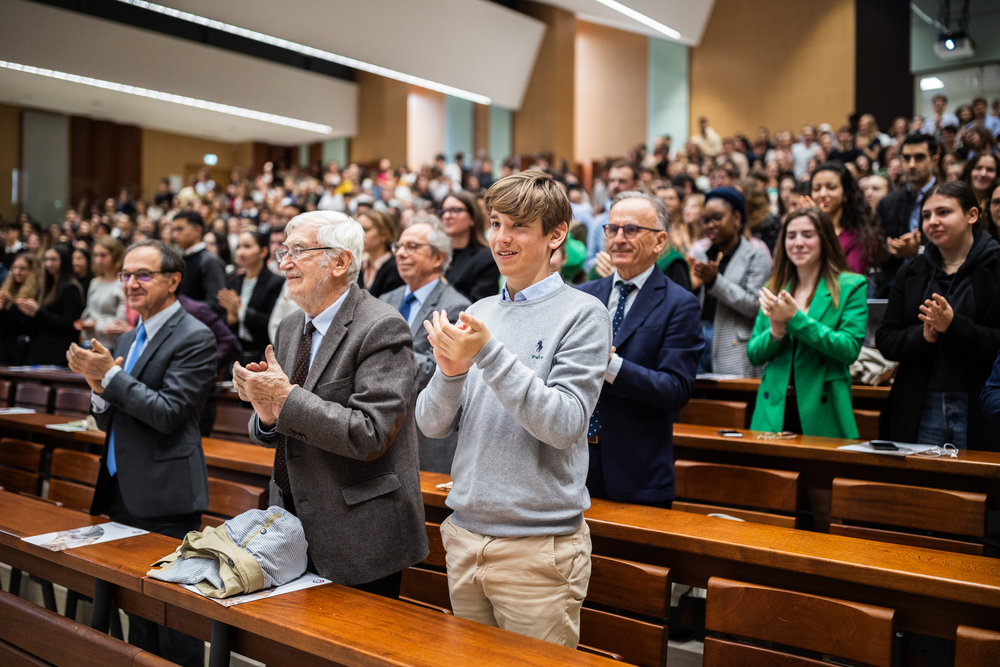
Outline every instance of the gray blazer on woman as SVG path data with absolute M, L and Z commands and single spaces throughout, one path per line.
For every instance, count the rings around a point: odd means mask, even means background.
M 410 330 L 398 311 L 353 284 L 321 343 L 303 385 L 292 388 L 277 418 L 277 437 L 269 442 L 257 437 L 257 415 L 252 416 L 248 432 L 256 443 L 271 447 L 284 438 L 287 468 L 296 514 L 302 522 L 316 573 L 346 586 L 367 583 L 402 570 L 424 559 L 429 554 L 420 484 L 414 410 L 416 395 L 417 373 Z M 305 314 L 299 311 L 282 320 L 275 342 L 275 357 L 285 374 L 291 374 L 305 325 Z M 284 507 L 282 493 L 271 478 L 269 503 Z
M 772 271 L 771 260 L 766 251 L 753 245 L 741 236 L 737 247 L 724 273 L 720 273 L 708 292 L 718 300 L 713 323 L 712 346 L 712 369 L 714 373 L 738 375 L 742 377 L 760 377 L 764 366 L 753 366 L 747 358 L 747 347 L 759 308 L 758 293 L 769 279 Z M 707 254 L 703 251 L 696 254 L 696 260 L 708 262 Z M 699 289 L 699 299 L 704 307 L 706 287 Z

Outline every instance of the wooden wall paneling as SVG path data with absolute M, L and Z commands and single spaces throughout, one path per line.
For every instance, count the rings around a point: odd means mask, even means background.
M 724 137 L 740 130 L 751 137 L 758 126 L 766 126 L 773 132 L 787 129 L 798 132 L 805 123 L 831 123 L 835 128 L 845 123 L 855 106 L 855 0 L 830 0 L 826 2 L 802 2 L 798 0 L 763 0 L 749 4 L 738 0 L 717 0 L 699 46 L 692 48 L 690 54 L 690 114 L 691 134 L 698 132 L 698 117 L 707 116 L 712 127 Z
M 395 165 L 407 160 L 407 98 L 410 88 L 408 84 L 358 70 L 357 74 L 359 114 L 357 135 L 352 138 L 350 149 L 350 161 L 365 163 L 388 157 Z
M 577 20 L 576 45 L 574 124 L 575 133 L 574 154 L 576 159 L 581 161 L 625 153 L 635 145 L 646 142 L 647 128 L 647 117 L 649 37 Z
M 486 152 L 487 156 L 490 152 L 490 105 L 473 104 L 474 114 L 474 155 L 469 158 L 477 158 L 481 150 Z M 491 156 L 495 160 L 497 156 Z
M 575 55 L 577 20 L 573 14 L 555 7 L 525 0 L 518 0 L 515 9 L 546 23 L 547 27 L 520 109 L 514 114 L 513 141 L 513 155 L 552 153 L 555 160 L 564 159 L 574 165 L 574 147 Z
M 0 104 L 0 215 L 5 219 L 16 218 L 20 212 L 20 197 L 18 197 L 18 204 L 14 204 L 11 196 L 13 185 L 13 169 L 21 170 L 21 107 Z

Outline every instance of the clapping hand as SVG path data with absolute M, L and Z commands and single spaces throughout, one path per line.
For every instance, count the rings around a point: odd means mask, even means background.
M 452 377 L 466 373 L 472 367 L 472 359 L 490 339 L 491 335 L 485 323 L 464 311 L 460 312 L 458 325 L 452 325 L 447 318 L 447 311 L 433 312 L 431 320 L 424 320 L 424 326 L 431 343 L 438 366 L 446 376 Z
M 220 304 L 227 312 L 227 322 L 232 325 L 238 321 L 238 315 L 239 311 L 242 306 L 240 295 L 233 290 L 228 288 L 220 290 L 217 295 Z
M 692 277 L 697 278 L 700 283 L 710 285 L 714 283 L 718 275 L 718 261 L 701 262 L 697 260 L 693 260 L 693 264 L 691 265 Z
M 894 239 L 890 238 L 886 240 L 890 254 L 898 258 L 911 258 L 917 256 L 921 242 L 921 235 L 918 229 Z
M 111 352 L 95 339 L 91 340 L 92 350 L 85 350 L 72 342 L 66 355 L 70 369 L 84 376 L 88 384 L 96 394 L 102 394 L 104 390 L 102 382 L 108 371 L 115 365 L 123 368 L 124 362 L 123 357 L 113 358 Z
M 610 276 L 615 272 L 616 268 L 609 253 L 605 251 L 599 251 L 596 256 L 596 263 L 594 267 L 598 275 L 603 278 Z
M 34 317 L 39 309 L 39 303 L 34 299 L 22 299 L 16 299 L 16 304 L 19 310 L 25 315 L 29 317 Z
M 268 345 L 265 351 L 265 361 L 251 363 L 244 367 L 236 361 L 233 367 L 233 381 L 241 399 L 250 402 L 258 416 L 262 427 L 270 429 L 276 421 L 285 401 L 293 386 L 277 362 L 272 345 Z
M 927 332 L 928 325 L 936 334 L 944 333 L 948 329 L 954 318 L 954 311 L 946 299 L 935 292 L 930 299 L 925 300 L 924 304 L 920 306 L 918 317 L 925 325 L 925 338 L 930 342 L 935 342 L 927 337 Z M 935 334 L 934 338 L 936 341 L 937 337 Z
M 769 318 L 772 334 L 777 337 L 784 337 L 786 325 L 799 310 L 798 304 L 787 290 L 780 291 L 776 296 L 765 286 L 759 293 L 759 300 L 760 307 L 765 316 Z

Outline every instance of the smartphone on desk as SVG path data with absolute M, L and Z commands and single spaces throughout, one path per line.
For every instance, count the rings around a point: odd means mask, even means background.
M 739 431 L 727 429 L 720 429 L 716 432 L 721 436 L 726 437 L 732 437 L 736 438 L 743 437 L 743 433 Z
M 871 448 L 877 451 L 901 451 L 892 441 L 878 440 L 873 440 L 869 442 Z

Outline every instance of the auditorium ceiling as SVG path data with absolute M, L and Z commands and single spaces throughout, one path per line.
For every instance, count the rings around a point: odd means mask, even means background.
M 260 141 L 282 144 L 310 143 L 332 137 L 353 135 L 357 129 L 357 84 L 250 57 L 22 0 L 0 0 L 0 61 L 50 70 L 50 76 L 28 73 L 0 66 L 0 102 L 85 116 L 231 142 Z M 153 93 L 167 93 L 192 99 L 183 105 L 64 79 L 54 78 L 53 73 L 89 78 L 103 83 L 132 85 Z M 228 105 L 239 115 L 201 108 L 201 102 Z

